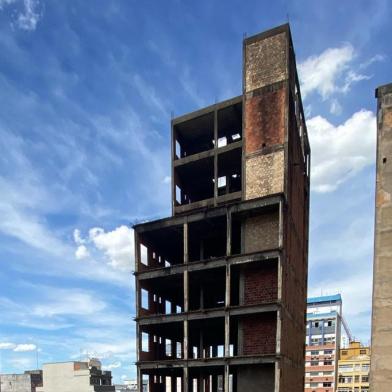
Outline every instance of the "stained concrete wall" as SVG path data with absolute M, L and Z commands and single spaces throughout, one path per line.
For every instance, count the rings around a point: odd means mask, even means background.
M 376 96 L 378 100 L 377 127 L 377 161 L 376 194 L 375 239 L 374 262 L 373 295 L 372 334 L 371 369 L 370 377 L 372 392 L 391 392 L 392 378 L 392 251 L 392 83 L 376 89 Z
M 10 374 L 6 375 L 0 375 L 1 386 L 0 389 L 1 392 L 32 392 L 31 378 L 29 374 Z
M 274 371 L 274 366 L 253 366 L 251 367 L 238 368 L 237 375 L 237 391 L 268 392 L 275 392 Z

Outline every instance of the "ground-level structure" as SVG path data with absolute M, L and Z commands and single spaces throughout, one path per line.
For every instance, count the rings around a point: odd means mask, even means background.
M 362 346 L 360 342 L 352 341 L 354 342 L 350 342 L 349 347 L 341 349 L 338 364 L 338 375 L 337 392 L 369 392 L 370 388 L 369 383 L 370 361 L 370 348 Z
M 307 312 L 306 338 L 305 371 L 305 392 L 333 392 L 336 390 L 337 378 L 337 368 L 342 336 L 342 325 L 344 333 L 351 339 L 350 333 L 342 316 L 342 300 L 340 294 L 326 296 L 316 297 L 308 299 Z
M 243 45 L 244 62 L 242 95 L 172 120 L 172 217 L 135 226 L 135 258 L 138 385 L 148 380 L 149 391 L 197 392 L 224 391 L 302 392 L 304 385 L 304 348 L 307 281 L 310 151 L 296 68 L 295 57 L 289 26 L 284 25 L 244 40 Z
M 43 365 L 43 386 L 36 389 L 36 392 L 115 392 L 115 388 L 112 384 L 112 379 L 111 372 L 101 370 L 101 363 L 97 360 L 91 360 L 87 361 L 74 361 L 66 362 L 48 363 Z
M 375 236 L 373 282 L 373 290 L 371 358 L 371 384 L 372 392 L 390 392 L 392 387 L 392 263 L 392 144 L 392 83 L 376 89 L 377 107 L 377 144 L 375 218 Z
M 36 388 L 42 385 L 42 370 L 32 370 L 30 371 L 26 371 L 22 374 L 0 374 L 0 392 L 36 392 Z

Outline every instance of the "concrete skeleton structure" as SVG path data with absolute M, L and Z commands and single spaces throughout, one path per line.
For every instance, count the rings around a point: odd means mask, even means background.
M 358 342 L 354 341 L 350 342 L 349 347 L 341 349 L 338 364 L 338 377 L 337 392 L 369 392 L 370 351 L 370 347 L 364 347 Z
M 42 370 L 32 370 L 30 371 L 26 371 L 22 374 L 0 374 L 0 392 L 36 392 L 36 388 L 42 385 Z
M 112 376 L 110 371 L 105 371 L 101 370 L 101 364 L 98 360 L 92 359 L 88 361 L 76 361 L 52 363 L 43 364 L 43 386 L 36 389 L 36 392 L 115 392 L 115 387 L 111 385 Z
M 351 340 L 350 332 L 344 321 L 342 314 L 342 300 L 340 294 L 310 298 L 308 299 L 307 314 L 306 337 L 305 341 L 306 345 L 305 364 L 305 392 L 334 392 L 336 389 L 337 371 L 337 367 L 342 338 L 343 333 Z
M 284 25 L 244 40 L 243 95 L 172 120 L 172 217 L 135 226 L 135 256 L 137 344 L 137 374 L 139 387 L 143 380 L 148 380 L 150 392 L 160 391 L 185 392 L 234 391 L 279 391 L 302 392 L 304 385 L 304 348 L 307 283 L 310 151 L 289 25 Z
M 373 285 L 372 336 L 371 369 L 370 377 L 372 392 L 390 392 L 392 387 L 392 261 L 392 141 L 392 83 L 376 88 L 377 108 L 377 161 L 375 213 L 375 235 Z

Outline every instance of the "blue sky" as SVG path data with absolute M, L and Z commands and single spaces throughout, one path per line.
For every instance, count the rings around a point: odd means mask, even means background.
M 35 367 L 37 350 L 39 363 L 80 358 L 87 353 L 100 356 L 105 366 L 113 371 L 116 380 L 134 377 L 134 301 L 132 276 L 133 250 L 131 223 L 170 215 L 169 159 L 170 116 L 184 113 L 241 93 L 242 41 L 244 34 L 251 35 L 290 20 L 300 74 L 312 150 L 312 176 L 309 290 L 310 295 L 342 293 L 346 318 L 354 335 L 367 343 L 370 335 L 375 139 L 375 87 L 391 81 L 391 4 L 388 0 L 354 1 L 199 1 L 69 0 L 0 0 L 0 351 L 2 372 L 18 372 Z

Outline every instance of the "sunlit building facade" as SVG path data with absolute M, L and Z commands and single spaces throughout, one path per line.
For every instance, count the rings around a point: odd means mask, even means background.
M 369 381 L 370 359 L 370 347 L 364 347 L 358 342 L 355 341 L 350 343 L 349 347 L 340 350 L 340 358 L 338 362 L 338 377 L 337 392 L 369 392 Z

